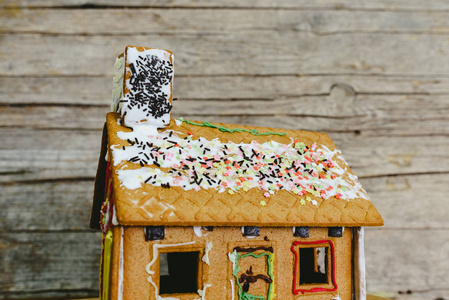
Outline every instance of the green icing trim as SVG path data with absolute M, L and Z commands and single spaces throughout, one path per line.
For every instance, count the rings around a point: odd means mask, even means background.
M 238 132 L 236 133 L 245 132 L 258 136 L 276 135 L 283 136 L 287 133 L 268 132 L 263 133 L 259 133 L 258 130 L 254 129 L 249 130 L 245 129 L 238 129 L 240 128 L 230 129 L 225 127 L 212 124 L 211 123 L 206 121 L 202 123 L 196 123 L 186 120 L 182 117 L 177 120 L 184 122 L 188 124 L 197 126 L 213 128 L 218 129 L 222 132 L 226 132 L 231 133 Z
M 238 292 L 239 300 L 270 300 L 274 298 L 274 293 L 271 292 L 274 290 L 274 281 L 273 268 L 274 254 L 272 253 L 266 252 L 259 254 L 252 253 L 248 253 L 241 255 L 235 251 L 231 254 L 234 256 L 234 265 L 232 274 L 235 278 L 238 288 Z M 269 285 L 268 290 L 268 297 L 267 299 L 263 296 L 258 296 L 247 293 L 243 290 L 242 286 L 239 281 L 237 274 L 241 268 L 238 265 L 238 261 L 242 258 L 246 257 L 251 256 L 255 258 L 259 258 L 263 256 L 267 256 L 267 272 L 269 276 L 272 281 Z

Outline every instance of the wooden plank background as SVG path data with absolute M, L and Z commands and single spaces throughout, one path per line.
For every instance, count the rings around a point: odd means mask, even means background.
M 449 3 L 444 0 L 342 0 L 338 1 L 310 0 L 213 1 L 199 0 L 127 0 L 102 0 L 94 3 L 81 0 L 2 0 L 0 7 L 0 298 L 81 297 L 96 296 L 101 234 L 88 230 L 88 223 L 96 164 L 99 153 L 101 130 L 110 101 L 113 59 L 129 44 L 171 49 L 175 54 L 175 101 L 174 115 L 193 119 L 322 131 L 329 134 L 343 153 L 385 219 L 384 228 L 367 229 L 366 235 L 367 278 L 369 292 L 400 299 L 449 299 L 449 105 Z

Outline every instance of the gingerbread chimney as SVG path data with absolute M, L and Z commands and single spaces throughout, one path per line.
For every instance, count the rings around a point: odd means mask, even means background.
M 169 126 L 172 106 L 172 97 L 173 77 L 174 73 L 173 66 L 173 55 L 170 51 L 145 47 L 127 46 L 124 53 L 120 54 L 115 63 L 115 74 L 113 82 L 113 102 L 111 107 L 112 111 L 120 113 L 124 124 L 129 127 L 137 125 L 146 125 L 158 128 L 163 128 Z

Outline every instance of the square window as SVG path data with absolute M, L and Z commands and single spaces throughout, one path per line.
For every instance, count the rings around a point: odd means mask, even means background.
M 160 253 L 160 285 L 159 289 L 161 294 L 190 293 L 197 293 L 198 290 L 200 253 L 198 250 L 193 252 L 174 252 Z
M 299 284 L 328 284 L 328 271 L 327 267 L 328 259 L 327 260 L 328 247 L 312 247 L 310 248 L 299 248 L 300 269 Z
M 295 264 L 293 289 L 293 293 L 296 295 L 307 292 L 315 292 L 334 291 L 337 289 L 337 285 L 335 281 L 335 269 L 334 246 L 331 240 L 321 240 L 317 241 L 312 241 L 304 242 L 300 241 L 294 242 L 291 249 L 294 254 Z

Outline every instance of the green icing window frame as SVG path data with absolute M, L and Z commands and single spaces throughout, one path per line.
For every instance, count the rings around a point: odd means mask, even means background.
M 232 273 L 238 288 L 238 300 L 270 300 L 274 299 L 275 295 L 274 290 L 274 277 L 273 272 L 274 266 L 274 253 L 267 251 L 257 254 L 253 252 L 243 254 L 239 254 L 237 250 L 234 249 L 234 251 L 228 254 L 230 260 L 233 264 Z M 272 282 L 270 283 L 268 288 L 267 297 L 254 295 L 248 293 L 243 290 L 243 286 L 240 284 L 239 279 L 237 275 L 240 270 L 239 263 L 238 265 L 239 260 L 249 256 L 251 256 L 255 258 L 259 258 L 266 255 L 267 261 L 267 273 Z

